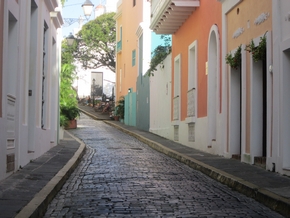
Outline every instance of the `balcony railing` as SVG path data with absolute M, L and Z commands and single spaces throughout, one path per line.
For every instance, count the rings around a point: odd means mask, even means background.
M 173 120 L 179 120 L 179 96 L 175 96 L 177 97 L 174 97 L 173 102 Z
M 196 98 L 195 94 L 196 96 L 195 92 L 195 88 L 192 89 L 187 92 L 187 117 L 195 117 L 195 99 Z
M 117 53 L 121 52 L 122 50 L 122 40 L 121 40 L 117 42 Z

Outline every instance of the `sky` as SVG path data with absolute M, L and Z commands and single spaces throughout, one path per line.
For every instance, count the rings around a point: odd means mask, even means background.
M 62 33 L 63 37 L 67 37 L 74 29 L 79 27 L 79 19 L 81 15 L 85 20 L 82 6 L 82 4 L 86 1 L 84 0 L 66 0 L 64 5 L 62 9 L 62 16 L 65 22 L 65 19 L 72 18 L 76 21 L 76 22 L 69 26 L 67 26 L 64 24 L 62 27 Z M 104 0 L 91 0 L 95 7 L 100 4 L 105 4 L 106 1 Z M 91 19 L 95 18 L 94 17 L 93 12 L 90 18 Z M 83 24 L 87 22 L 86 19 L 83 23 Z

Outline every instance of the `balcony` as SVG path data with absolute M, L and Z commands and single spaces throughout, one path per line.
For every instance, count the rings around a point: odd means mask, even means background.
M 121 52 L 122 50 L 122 40 L 121 40 L 117 42 L 117 53 Z
M 195 90 L 194 88 L 190 90 L 187 93 L 187 117 L 195 117 Z
M 151 13 L 151 23 L 150 28 L 157 34 L 174 34 L 182 25 L 192 13 L 196 8 L 200 6 L 200 0 L 152 0 Z

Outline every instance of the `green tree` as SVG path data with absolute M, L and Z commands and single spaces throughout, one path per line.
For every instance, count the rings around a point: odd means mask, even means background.
M 73 88 L 72 85 L 74 78 L 75 74 L 74 73 L 74 69 L 75 67 L 71 64 L 66 63 L 61 65 L 61 70 L 60 81 L 61 79 L 60 86 L 60 113 L 61 117 L 65 117 L 66 119 L 64 120 L 72 120 L 79 116 L 79 112 L 76 92 Z M 67 124 L 65 123 L 61 123 L 61 126 L 65 126 Z
M 159 37 L 163 40 L 163 44 L 162 45 L 158 45 L 154 50 L 153 49 L 152 56 L 149 68 L 146 73 L 149 76 L 154 76 L 154 74 L 153 72 L 157 70 L 156 67 L 163 62 L 163 61 L 171 52 L 171 36 L 167 35 L 162 35 Z
M 72 84 L 76 76 L 75 71 L 75 66 L 73 65 L 74 59 L 72 55 L 73 49 L 67 45 L 66 41 L 65 39 L 62 43 L 62 60 L 60 78 L 60 103 L 59 101 L 60 109 L 60 125 L 65 127 L 68 123 L 68 121 L 76 118 L 80 114 L 79 112 L 76 91 L 73 89 Z
M 95 69 L 104 66 L 115 72 L 116 59 L 115 55 L 116 39 L 116 32 L 115 21 L 114 17 L 115 13 L 113 12 L 104 14 L 98 17 L 94 20 L 90 21 L 84 25 L 77 35 L 77 40 L 73 47 L 73 57 L 81 64 L 83 68 Z

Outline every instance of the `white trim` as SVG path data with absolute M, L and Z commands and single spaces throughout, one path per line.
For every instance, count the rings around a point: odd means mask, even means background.
M 179 96 L 180 96 L 181 92 L 180 82 L 182 81 L 180 81 L 181 77 L 181 54 L 178 54 L 174 59 L 174 73 L 173 78 L 174 76 L 173 80 L 174 78 L 174 97 Z M 178 62 L 179 62 L 178 77 L 178 93 L 176 93 L 175 86 L 176 88 L 175 78 L 176 68 L 175 63 Z
M 196 40 L 188 46 L 188 59 L 190 59 L 191 53 L 190 55 L 191 50 L 195 49 L 194 50 L 195 56 L 195 61 L 194 59 L 195 64 L 194 69 L 190 69 L 192 68 L 192 67 L 189 61 L 188 62 L 188 73 L 192 71 L 193 70 L 194 70 L 195 74 L 193 86 L 190 86 L 190 82 L 188 79 L 188 90 L 193 89 L 191 88 L 196 88 L 197 80 L 198 64 L 198 49 L 197 40 Z
M 226 14 L 230 11 L 237 5 L 243 1 L 244 0 L 223 0 L 222 5 L 222 12 L 223 10 L 222 14 Z
M 173 90 L 173 99 L 171 100 L 174 100 L 174 98 L 179 97 L 178 112 L 178 119 L 180 122 L 181 114 L 181 60 L 181 54 L 178 54 L 174 59 L 174 66 L 173 71 L 174 69 L 173 79 L 174 83 Z M 173 105 L 173 114 L 174 112 L 174 103 Z M 176 65 L 177 62 L 180 64 L 177 66 Z M 176 84 L 176 80 L 177 78 L 177 82 Z M 175 74 L 178 73 L 178 75 Z M 178 67 L 178 69 L 176 68 L 177 67 Z
M 172 4 L 173 3 L 176 5 L 174 6 L 183 7 L 199 7 L 200 5 L 200 4 L 199 0 L 191 1 L 186 1 L 176 0 L 172 0 Z
M 217 118 L 219 113 L 220 103 L 220 38 L 218 29 L 217 25 L 212 25 L 210 32 L 209 30 L 208 43 L 208 53 L 207 57 L 208 61 L 208 79 L 207 77 L 208 85 L 208 89 L 207 100 L 208 104 L 207 106 L 208 128 L 208 145 L 212 145 L 212 141 L 217 140 L 217 122 L 218 124 Z M 216 49 L 216 53 L 211 52 L 211 49 Z M 211 45 L 213 39 L 214 40 L 214 45 Z M 211 58 L 214 61 L 212 62 L 211 63 Z M 217 47 L 212 47 L 212 46 L 216 46 Z M 213 106 L 214 108 L 211 107 Z
M 195 89 L 194 98 L 194 117 L 187 117 L 186 119 L 186 123 L 188 120 L 188 123 L 193 122 L 195 122 L 197 115 L 197 102 L 198 91 L 197 87 L 198 73 L 198 43 L 196 39 L 195 41 L 191 43 L 188 47 L 188 88 L 188 92 L 193 89 Z M 192 61 L 193 57 L 195 59 Z M 192 72 L 194 74 L 191 76 Z M 192 79 L 194 81 L 191 83 Z M 191 53 L 193 52 L 194 54 Z

